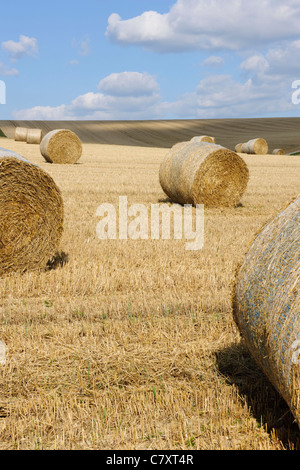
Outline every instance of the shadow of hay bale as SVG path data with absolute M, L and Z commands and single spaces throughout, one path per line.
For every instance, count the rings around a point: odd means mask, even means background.
M 59 267 L 62 267 L 69 262 L 69 255 L 64 252 L 58 252 L 49 260 L 48 261 L 45 270 L 48 271 L 53 270 Z
M 290 409 L 282 397 L 257 365 L 244 344 L 240 343 L 218 351 L 216 353 L 216 365 L 223 377 L 225 377 L 229 384 L 236 386 L 240 395 L 245 398 L 247 404 L 251 410 L 253 417 L 257 420 L 258 424 L 264 427 L 270 435 L 275 431 L 277 437 L 282 443 L 285 448 L 289 450 L 300 450 L 300 435 L 299 428 Z

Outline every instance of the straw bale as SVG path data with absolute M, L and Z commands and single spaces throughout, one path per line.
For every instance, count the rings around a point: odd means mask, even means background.
M 203 135 L 205 136 L 196 136 L 191 139 L 191 142 L 202 142 L 215 143 L 215 137 L 209 136 Z
M 264 155 L 268 153 L 268 144 L 265 139 L 261 138 L 257 138 L 255 139 L 250 140 L 247 142 L 242 144 L 241 151 L 241 153 Z
M 240 143 L 236 145 L 235 148 L 235 152 L 240 153 L 242 153 L 242 149 L 243 143 Z
M 18 154 L 1 148 L 0 153 L 0 276 L 12 272 L 24 272 L 28 270 L 43 269 L 57 255 L 63 230 L 63 203 L 60 191 L 53 180 L 47 173 Z
M 63 129 L 58 129 L 52 131 L 45 135 L 41 142 L 40 147 L 41 153 L 47 162 L 58 164 L 73 164 L 77 162 L 80 158 L 82 154 L 82 144 L 80 140 L 77 135 L 73 132 L 69 130 Z
M 241 335 L 254 359 L 290 407 L 299 425 L 300 425 L 300 281 L 300 196 L 272 221 L 267 224 L 256 238 L 248 252 L 241 266 L 238 270 L 233 295 L 233 314 Z
M 27 143 L 30 144 L 40 144 L 42 139 L 42 130 L 40 129 L 28 129 L 27 138 Z
M 27 135 L 28 129 L 26 128 L 20 127 L 16 127 L 15 132 L 15 141 L 19 141 L 26 142 L 27 140 Z
M 204 204 L 207 206 L 235 206 L 240 200 L 247 187 L 249 176 L 248 167 L 242 158 L 234 152 L 216 144 L 192 142 L 182 142 L 174 146 L 167 154 L 160 167 L 159 176 L 160 183 L 162 188 L 172 201 L 181 204 Z
M 284 149 L 274 149 L 272 153 L 274 155 L 286 155 L 286 153 Z

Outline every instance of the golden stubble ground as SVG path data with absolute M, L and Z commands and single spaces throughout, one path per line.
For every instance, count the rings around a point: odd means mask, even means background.
M 243 156 L 250 169 L 250 183 L 240 205 L 234 209 L 205 209 L 205 242 L 202 251 L 186 251 L 184 240 L 99 240 L 96 233 L 98 205 L 108 202 L 118 208 L 119 196 L 127 196 L 128 204 L 139 203 L 148 205 L 167 202 L 158 180 L 159 167 L 167 149 L 86 144 L 80 161 L 74 165 L 51 165 L 44 161 L 37 146 L 0 138 L 0 146 L 14 150 L 46 170 L 54 179 L 62 192 L 65 208 L 65 229 L 61 247 L 68 256 L 67 264 L 52 271 L 9 276 L 0 279 L 0 338 L 7 345 L 7 362 L 0 367 L 0 449 L 149 449 L 153 450 L 246 449 L 296 449 L 300 447 L 299 431 L 285 403 L 255 364 L 244 347 L 232 318 L 231 298 L 235 272 L 255 234 L 299 193 L 300 157 L 276 156 Z

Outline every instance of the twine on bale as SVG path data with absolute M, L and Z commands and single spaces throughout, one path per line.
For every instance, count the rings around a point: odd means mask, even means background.
M 27 136 L 27 143 L 30 144 L 40 144 L 42 139 L 42 130 L 40 129 L 28 129 Z
M 215 143 L 215 137 L 209 136 L 203 135 L 205 136 L 196 136 L 191 139 L 191 142 L 202 142 Z
M 57 129 L 59 130 L 54 130 L 45 135 L 41 142 L 40 147 L 41 153 L 47 162 L 51 163 L 60 164 L 73 164 L 77 162 L 80 158 L 82 154 L 82 144 L 80 140 L 77 135 L 73 132 L 69 130 L 63 129 Z
M 26 128 L 20 127 L 16 127 L 15 132 L 15 141 L 20 141 L 25 142 L 27 141 L 27 137 L 28 129 Z
M 57 256 L 60 242 L 63 231 L 63 203 L 60 191 L 51 177 L 41 169 L 14 152 L 0 149 L 0 276 L 12 272 L 23 272 L 30 270 L 47 268 L 47 263 Z
M 242 144 L 241 151 L 241 153 L 264 155 L 268 153 L 268 144 L 265 139 L 261 138 L 257 138 L 255 139 L 250 140 L 247 142 Z
M 159 174 L 159 178 L 162 189 L 172 201 L 181 204 L 202 204 L 213 207 L 214 206 L 234 207 L 239 203 L 241 198 L 247 187 L 249 176 L 249 171 L 247 166 L 243 159 L 234 152 L 216 144 L 191 142 L 183 142 L 177 144 L 170 150 L 161 164 Z
M 247 254 L 241 267 L 238 271 L 233 294 L 233 316 L 243 338 L 253 358 L 288 404 L 300 428 L 300 293 L 299 289 L 300 279 L 300 196 L 273 220 L 267 224 L 255 240 Z

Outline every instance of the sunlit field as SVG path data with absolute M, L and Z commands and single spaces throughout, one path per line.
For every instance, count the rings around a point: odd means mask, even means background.
M 0 338 L 7 346 L 7 363 L 0 366 L 0 449 L 124 449 L 128 450 L 273 449 L 300 449 L 300 432 L 286 404 L 248 354 L 233 320 L 231 301 L 235 273 L 256 233 L 299 193 L 300 156 L 242 155 L 249 167 L 250 177 L 248 188 L 239 205 L 232 209 L 205 209 L 205 237 L 203 250 L 187 251 L 184 239 L 156 240 L 100 240 L 95 231 L 100 218 L 95 215 L 100 204 L 109 203 L 118 208 L 119 196 L 127 196 L 129 204 L 170 204 L 159 183 L 159 167 L 168 149 L 135 146 L 84 144 L 82 157 L 76 165 L 52 165 L 44 161 L 37 146 L 0 138 L 0 146 L 16 151 L 49 173 L 62 191 L 65 213 L 64 233 L 61 245 L 66 261 L 52 270 L 11 275 L 0 279 Z

